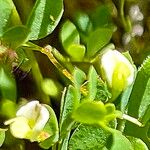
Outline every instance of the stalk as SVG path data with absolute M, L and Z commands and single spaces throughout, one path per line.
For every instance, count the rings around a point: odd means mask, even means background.
M 43 77 L 40 70 L 39 66 L 32 50 L 27 49 L 26 52 L 27 55 L 31 62 L 32 67 L 32 71 L 33 77 L 37 87 L 38 92 L 41 98 L 41 100 L 42 102 L 47 104 L 51 104 L 49 96 L 44 93 L 44 91 L 42 91 L 41 84 L 43 81 Z

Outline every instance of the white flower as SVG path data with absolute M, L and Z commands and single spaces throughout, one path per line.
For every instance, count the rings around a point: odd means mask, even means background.
M 140 9 L 138 5 L 134 5 L 130 8 L 129 13 L 129 14 L 133 22 L 134 20 L 134 22 L 137 21 L 142 21 L 144 17 L 140 10 Z
M 131 34 L 129 33 L 125 33 L 123 36 L 122 40 L 124 45 L 127 45 L 131 40 Z
M 46 108 L 46 107 L 41 104 L 40 105 L 38 101 L 32 101 L 23 106 L 18 110 L 16 114 L 16 118 L 11 119 L 5 122 L 5 126 L 6 125 L 10 124 L 10 130 L 13 136 L 17 138 L 26 139 L 28 139 L 33 142 L 34 141 L 38 141 L 38 136 L 42 136 L 40 134 L 42 133 L 43 135 L 42 131 L 49 119 L 49 112 Z
M 142 36 L 144 31 L 144 30 L 143 26 L 139 24 L 135 24 L 132 29 L 132 37 L 137 36 Z
M 122 92 L 127 86 L 131 85 L 134 79 L 134 72 L 135 70 L 133 66 L 125 56 L 116 50 L 109 50 L 105 53 L 104 53 L 101 59 L 101 66 L 102 76 L 104 80 L 106 80 L 109 86 L 109 87 L 112 91 L 112 96 L 115 93 L 116 96 Z M 117 95 L 115 92 L 117 91 Z

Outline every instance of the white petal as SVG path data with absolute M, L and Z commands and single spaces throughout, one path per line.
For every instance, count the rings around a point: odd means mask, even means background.
M 107 81 L 110 86 L 112 85 L 112 77 L 114 69 L 116 65 L 116 62 L 114 54 L 112 50 L 109 50 L 102 56 L 101 61 L 101 65 L 103 69 L 104 73 L 105 78 L 106 76 Z
M 43 129 L 49 119 L 50 115 L 49 117 L 49 112 L 45 106 L 41 106 L 41 110 L 38 118 L 37 119 L 36 123 L 33 129 L 33 130 L 40 131 Z
M 17 111 L 16 116 L 23 116 L 27 118 L 32 120 L 36 120 L 37 116 L 41 106 L 41 104 L 39 104 L 39 101 L 32 101 L 23 106 Z
M 17 117 L 19 118 L 15 118 L 15 120 L 10 126 L 10 130 L 13 136 L 17 138 L 22 138 L 20 139 L 25 138 L 26 138 L 28 134 L 29 135 L 31 131 L 31 129 L 28 124 L 28 120 L 24 117 Z
M 131 85 L 134 79 L 134 74 L 135 70 L 133 66 L 126 57 L 116 50 L 114 50 L 114 52 L 118 60 L 119 61 L 125 64 L 126 64 L 130 71 L 130 75 L 127 79 L 127 83 L 129 83 L 126 85 Z
M 102 56 L 101 61 L 101 65 L 103 69 L 104 73 L 104 77 L 105 76 L 108 83 L 111 88 L 112 82 L 112 78 L 114 70 L 118 63 L 122 63 L 127 64 L 125 65 L 129 68 L 130 72 L 130 76 L 127 79 L 127 85 L 129 85 L 133 82 L 134 76 L 134 68 L 127 58 L 122 54 L 116 50 L 109 50 Z

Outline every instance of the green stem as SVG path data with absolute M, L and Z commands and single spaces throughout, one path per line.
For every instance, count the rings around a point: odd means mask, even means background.
M 41 84 L 43 81 L 43 77 L 40 70 L 39 66 L 32 50 L 27 49 L 26 51 L 27 55 L 31 62 L 32 67 L 32 71 L 33 77 L 35 81 L 37 88 L 39 94 L 41 98 L 41 100 L 43 103 L 50 104 L 50 101 L 49 96 L 44 93 L 44 91 L 42 91 Z
M 127 26 L 126 21 L 124 14 L 124 8 L 125 0 L 121 0 L 120 3 L 120 10 L 121 20 L 123 24 L 124 29 L 127 30 Z
M 70 135 L 70 130 L 67 135 L 66 133 L 66 137 L 62 139 L 59 140 L 58 145 L 58 149 L 56 150 L 63 150 L 61 149 L 66 150 L 68 149 L 67 146 L 68 148 L 68 143 Z
M 63 66 L 63 65 L 59 63 L 53 54 L 52 51 L 54 49 L 54 53 L 56 54 L 56 49 L 52 48 L 50 45 L 47 45 L 47 46 L 43 48 L 34 44 L 30 42 L 27 42 L 27 43 L 23 45 L 25 47 L 31 49 L 33 49 L 42 53 L 46 55 L 52 63 L 58 70 L 64 74 L 64 76 L 66 76 L 72 83 L 73 81 L 73 77 L 69 70 Z M 69 67 L 72 71 L 73 69 L 73 67 L 70 63 Z M 61 57 L 63 56 L 59 56 L 57 57 Z M 63 59 L 65 58 L 60 58 Z
M 52 147 L 52 150 L 57 150 L 57 145 L 55 143 Z
M 58 144 L 58 150 L 61 150 L 62 145 L 62 141 L 59 141 Z
M 125 120 L 119 119 L 121 120 L 118 119 L 117 131 L 118 130 L 122 132 L 123 132 L 125 125 Z
M 65 75 L 73 84 L 74 80 L 72 74 L 67 70 L 69 69 L 67 69 L 58 62 L 53 55 L 51 51 L 52 51 L 52 47 L 49 45 L 46 47 L 41 49 L 41 53 L 45 54 L 45 56 L 46 54 L 49 59 L 58 70 L 63 73 L 64 77 Z
M 141 127 L 142 125 L 142 123 L 137 120 L 137 119 L 125 114 L 124 115 L 123 113 L 122 118 L 135 124 Z

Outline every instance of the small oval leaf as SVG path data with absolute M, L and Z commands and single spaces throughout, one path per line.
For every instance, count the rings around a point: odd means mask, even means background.
M 63 46 L 65 51 L 67 52 L 67 50 L 71 44 L 78 44 L 80 43 L 80 39 L 79 34 L 74 24 L 68 20 L 68 21 L 65 22 L 62 27 L 60 36 L 61 40 Z
M 103 103 L 99 101 L 100 102 L 94 101 L 87 101 L 82 103 L 81 103 L 79 107 L 73 112 L 72 117 L 74 120 L 75 118 L 75 121 L 88 124 L 99 124 L 99 123 L 104 121 L 106 113 L 107 113 L 105 107 Z
M 19 25 L 21 26 L 15 26 L 9 29 L 5 32 L 4 33 L 2 37 L 2 41 L 5 43 L 7 44 L 5 45 L 10 45 L 8 46 L 14 49 L 18 47 L 22 44 L 27 41 L 27 37 L 29 33 L 29 30 L 26 28 L 28 27 L 26 27 L 22 25 L 23 26 Z
M 5 139 L 5 131 L 7 130 L 3 129 L 0 129 L 0 147 L 1 147 Z
M 31 31 L 29 35 L 29 40 L 35 40 L 40 39 L 44 37 L 53 32 L 54 28 L 55 29 L 59 22 L 63 13 L 63 0 L 56 0 L 58 1 L 50 0 L 37 0 L 33 9 L 27 22 L 27 26 L 30 30 Z
M 87 44 L 87 56 L 90 57 L 94 56 L 97 52 L 101 50 L 110 40 L 112 36 L 113 30 L 108 28 L 99 28 L 97 29 L 91 33 L 88 39 Z

